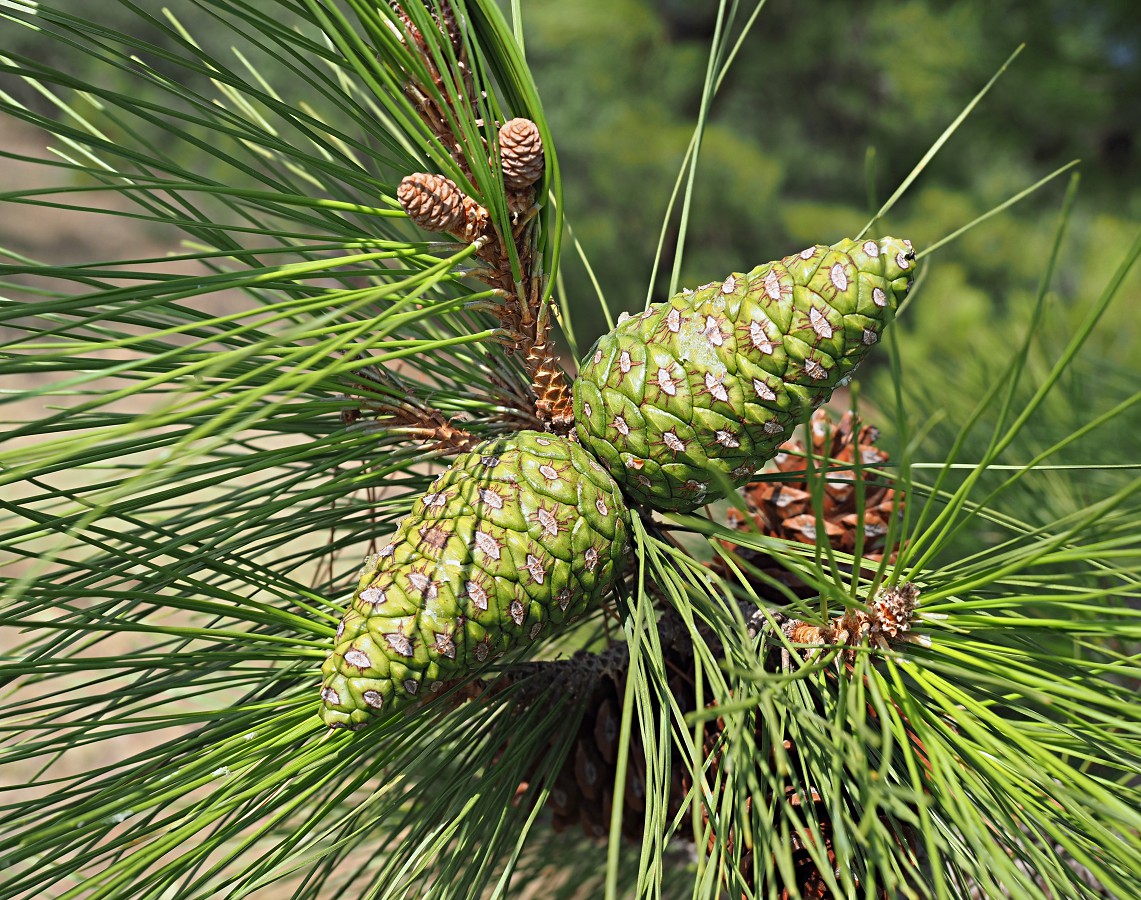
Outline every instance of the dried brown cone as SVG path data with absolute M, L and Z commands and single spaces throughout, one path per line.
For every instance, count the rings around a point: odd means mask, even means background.
M 438 174 L 415 173 L 404 177 L 397 190 L 397 199 L 411 219 L 422 228 L 429 231 L 452 233 L 466 223 L 465 201 L 469 198 L 449 179 Z
M 863 470 L 881 466 L 889 457 L 876 443 L 879 433 L 873 426 L 859 426 L 852 412 L 846 412 L 839 422 L 832 423 L 826 410 L 816 410 L 809 425 L 814 468 L 829 467 L 823 494 L 822 523 L 829 542 L 836 551 L 854 553 L 862 527 L 857 502 L 862 481 L 863 499 L 863 559 L 882 560 L 888 529 L 898 493 L 880 478 Z M 812 488 L 805 477 L 792 480 L 753 481 L 742 490 L 749 515 L 747 519 L 735 508 L 727 512 L 727 524 L 738 530 L 808 544 L 816 544 L 818 521 L 812 502 Z M 723 545 L 801 597 L 812 596 L 816 591 L 764 553 L 723 541 Z M 803 443 L 791 440 L 773 460 L 778 472 L 806 472 Z M 780 600 L 780 593 L 759 579 L 755 586 L 760 596 L 772 600 Z M 858 452 L 861 469 L 842 467 L 856 462 Z M 900 495 L 898 510 L 902 510 L 903 499 Z M 899 548 L 891 549 L 892 559 Z M 724 573 L 723 565 L 714 566 Z
M 403 178 L 397 190 L 397 198 L 408 215 L 416 224 L 425 230 L 448 233 L 470 244 L 486 233 L 489 227 L 489 218 L 487 210 L 462 192 L 455 183 L 440 174 L 414 173 Z
M 544 685 L 557 682 L 560 692 L 580 698 L 582 714 L 567 752 L 555 776 L 546 804 L 551 826 L 557 833 L 577 827 L 589 838 L 604 842 L 610 831 L 620 746 L 621 714 L 629 661 L 626 644 L 617 644 L 599 654 L 580 651 L 568 660 L 531 666 L 532 692 L 538 698 Z M 693 678 L 684 674 L 693 671 L 693 645 L 679 620 L 667 613 L 658 627 L 662 650 L 667 667 L 672 673 L 669 686 L 683 713 L 694 710 Z M 628 753 L 623 800 L 622 832 L 627 841 L 640 841 L 644 828 L 646 788 L 646 761 L 638 730 L 634 728 Z M 675 816 L 685 803 L 688 786 L 685 782 L 688 765 L 677 763 L 671 775 L 669 814 Z M 564 741 L 564 732 L 551 738 L 551 752 Z M 522 667 L 517 674 L 529 674 Z M 533 771 L 524 781 L 531 781 Z
M 518 117 L 510 120 L 501 126 L 499 134 L 500 157 L 505 185 L 509 191 L 521 191 L 532 186 L 542 177 L 545 165 L 543 144 L 537 124 L 526 118 Z
M 603 840 L 609 832 L 614 799 L 613 788 L 616 780 L 622 697 L 625 683 L 608 676 L 600 678 L 587 700 L 573 743 L 555 779 L 547 804 L 553 829 L 558 832 L 579 827 L 589 838 Z M 627 839 L 636 840 L 641 837 L 645 806 L 644 753 L 636 737 L 631 746 L 623 802 L 622 832 Z

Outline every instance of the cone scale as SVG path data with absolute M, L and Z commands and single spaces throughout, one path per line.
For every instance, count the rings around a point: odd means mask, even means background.
M 351 603 L 339 626 L 333 649 L 323 667 L 321 718 L 332 727 L 362 727 L 377 717 L 408 706 L 440 689 L 445 681 L 465 675 L 507 651 L 537 639 L 595 605 L 610 589 L 624 554 L 629 533 L 628 512 L 616 484 L 590 455 L 573 441 L 550 434 L 523 432 L 484 443 L 458 458 L 415 503 L 386 548 L 366 561 Z
M 887 238 L 877 241 L 842 241 L 830 247 L 822 245 L 676 296 L 620 323 L 588 352 L 573 390 L 577 434 L 583 446 L 600 460 L 631 500 L 657 510 L 688 512 L 744 483 L 773 455 L 808 411 L 824 403 L 873 347 L 913 280 L 914 254 L 909 241 Z

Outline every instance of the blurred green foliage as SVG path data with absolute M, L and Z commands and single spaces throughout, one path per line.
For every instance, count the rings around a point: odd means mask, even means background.
M 1141 21 L 1130 1 L 1077 3 L 1041 0 L 1012 5 L 981 2 L 880 2 L 859 5 L 816 1 L 766 4 L 714 106 L 711 130 L 706 134 L 682 282 L 701 283 L 819 241 L 830 242 L 859 230 L 955 116 L 1022 41 L 1028 46 L 883 225 L 925 247 L 1073 158 L 1082 158 L 1083 191 L 1057 288 L 1069 297 L 1094 297 L 1130 243 L 1141 208 L 1141 193 L 1131 189 L 1141 168 Z M 632 310 L 642 305 L 663 214 L 699 103 L 707 40 L 716 22 L 716 2 L 583 0 L 575 5 L 539 0 L 526 4 L 528 52 L 559 144 L 571 220 L 613 305 Z M 1063 180 L 968 234 L 932 258 L 921 296 L 906 317 L 908 361 L 918 364 L 938 354 L 969 353 L 978 329 L 1000 326 L 1032 300 L 1064 186 Z M 1120 360 L 1141 348 L 1133 318 L 1122 309 L 1111 352 Z M 589 299 L 587 283 L 568 273 L 572 287 Z M 1141 275 L 1124 292 L 1137 297 Z
M 835 0 L 773 1 L 764 7 L 716 101 L 703 144 L 681 283 L 700 284 L 817 242 L 831 242 L 858 231 L 955 116 L 1022 41 L 1027 48 L 877 231 L 908 235 L 920 250 L 1069 161 L 1081 158 L 1082 192 L 1055 287 L 1062 307 L 1095 297 L 1129 244 L 1141 212 L 1141 23 L 1132 0 L 1032 0 L 1014 5 L 981 0 L 842 3 Z M 524 0 L 526 49 L 544 100 L 564 170 L 568 216 L 615 311 L 642 306 L 668 200 L 693 129 L 718 3 L 708 0 Z M 1065 182 L 1061 178 L 1015 208 L 984 223 L 931 258 L 922 289 L 902 320 L 907 369 L 978 353 L 980 331 L 1015 329 L 1032 303 Z M 584 270 L 568 252 L 563 270 L 583 349 L 606 327 Z M 1117 366 L 1141 355 L 1136 317 L 1121 303 L 1095 350 Z M 123 4 L 104 3 L 106 25 L 129 28 L 159 48 L 177 40 L 156 8 L 149 27 Z M 17 51 L 49 46 L 60 57 L 45 61 L 83 77 L 83 58 L 33 36 L 8 32 L 1 43 Z M 213 21 L 209 10 L 179 2 L 170 6 L 194 34 L 207 33 Z M 294 81 L 284 60 L 256 58 L 265 79 L 278 86 Z M 662 249 L 667 277 L 677 239 L 676 209 Z M 1141 297 L 1141 273 L 1135 273 L 1122 296 Z M 55 0 L 60 9 L 80 13 L 86 0 Z M 653 299 L 663 299 L 668 277 L 658 278 Z

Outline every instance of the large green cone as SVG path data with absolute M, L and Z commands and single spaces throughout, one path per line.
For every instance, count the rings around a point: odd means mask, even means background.
M 821 245 L 692 291 L 684 291 L 621 323 L 594 346 L 574 383 L 574 410 L 579 440 L 605 465 L 629 498 L 661 511 L 689 511 L 749 480 L 811 409 L 823 403 L 876 342 L 914 278 L 914 254 L 909 241 L 887 238 L 877 241 L 844 240 L 831 247 Z
M 323 667 L 321 717 L 332 727 L 361 727 L 379 714 L 404 707 L 510 649 L 538 637 L 589 608 L 611 587 L 627 548 L 630 517 L 618 487 L 592 457 L 575 442 L 551 434 L 524 432 L 484 443 L 456 460 L 401 522 L 390 545 L 366 561 L 352 604 L 338 629 L 334 647 Z

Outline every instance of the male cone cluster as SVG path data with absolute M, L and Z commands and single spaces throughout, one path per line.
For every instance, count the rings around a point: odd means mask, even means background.
M 914 257 L 910 241 L 886 238 L 822 245 L 674 297 L 622 322 L 593 347 L 573 387 L 578 442 L 552 434 L 528 431 L 488 442 L 461 456 L 415 504 L 385 551 L 368 561 L 323 670 L 321 718 L 332 727 L 361 727 L 379 715 L 400 709 L 505 652 L 582 613 L 610 590 L 625 553 L 629 530 L 627 499 L 660 511 L 688 511 L 746 481 L 772 456 L 807 412 L 824 402 L 874 345 L 913 281 Z

